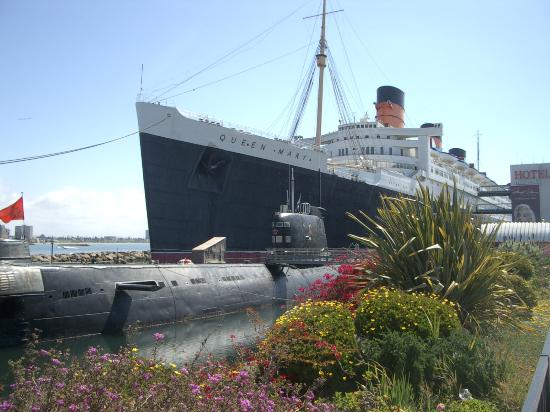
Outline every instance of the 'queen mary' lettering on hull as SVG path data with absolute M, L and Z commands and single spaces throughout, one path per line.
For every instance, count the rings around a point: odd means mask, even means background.
M 233 136 L 229 137 L 222 133 L 219 137 L 220 142 L 224 143 L 228 143 L 258 151 L 265 151 L 268 146 L 264 143 L 259 143 L 255 140 L 248 138 L 237 137 Z M 287 157 L 291 157 L 298 160 L 312 162 L 312 158 L 305 153 L 300 153 L 300 151 L 294 151 L 283 148 L 273 148 L 273 152 L 279 156 Z

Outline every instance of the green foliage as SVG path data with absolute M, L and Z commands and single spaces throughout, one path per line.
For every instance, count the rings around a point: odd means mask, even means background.
M 508 273 L 518 275 L 527 280 L 533 276 L 535 269 L 533 264 L 530 259 L 527 255 L 516 252 L 504 252 L 500 251 L 498 255 L 503 260 L 504 266 Z
M 423 338 L 442 335 L 447 337 L 451 331 L 460 328 L 460 323 L 453 303 L 434 294 L 428 295 L 417 293 L 407 293 L 399 290 L 382 287 L 367 291 L 361 298 L 361 302 L 356 312 L 355 324 L 358 335 L 366 337 L 375 337 L 388 331 L 412 332 Z
M 505 241 L 499 245 L 499 250 L 503 252 L 510 252 L 523 255 L 535 260 L 542 256 L 542 251 L 540 247 L 536 243 L 532 242 L 523 242 Z
M 504 272 L 501 268 L 501 261 L 493 254 L 495 233 L 486 233 L 480 230 L 473 217 L 472 208 L 465 204 L 455 188 L 451 194 L 446 187 L 434 198 L 426 188 L 419 189 L 415 197 L 383 197 L 376 220 L 361 212 L 360 218 L 348 213 L 350 217 L 360 224 L 369 234 L 365 237 L 350 235 L 355 241 L 376 248 L 380 261 L 377 270 L 381 281 L 388 281 L 395 286 L 407 290 L 424 290 L 436 293 L 457 303 L 460 309 L 460 316 L 466 326 L 474 327 L 492 325 L 497 321 L 513 322 L 507 300 L 509 292 L 500 284 Z
M 455 331 L 449 337 L 441 338 L 422 339 L 412 333 L 401 334 L 393 331 L 381 335 L 374 339 L 365 339 L 360 342 L 360 350 L 365 360 L 370 363 L 375 363 L 384 368 L 389 376 L 407 376 L 412 385 L 413 392 L 418 399 L 421 392 L 427 389 L 441 396 L 447 397 L 457 393 L 459 388 L 467 388 L 476 396 L 487 396 L 497 387 L 504 375 L 504 365 L 497 360 L 494 353 L 486 342 L 480 338 L 476 339 L 466 331 Z
M 474 397 L 479 398 L 486 398 L 498 387 L 500 382 L 504 379 L 505 365 L 497 358 L 495 353 L 488 341 L 480 337 L 475 337 L 465 330 L 451 334 L 448 339 L 442 339 L 432 344 L 432 348 L 436 351 L 437 355 L 441 360 L 440 368 L 443 376 L 448 375 L 453 375 L 457 383 L 460 388 L 468 388 Z
M 352 314 L 346 304 L 333 301 L 308 301 L 294 307 L 278 318 L 274 325 L 260 345 L 261 356 L 265 358 L 275 358 L 281 366 L 283 372 L 293 380 L 305 383 L 311 383 L 318 378 L 326 378 L 329 390 L 348 386 L 353 375 L 357 353 L 357 346 L 355 338 L 355 331 Z
M 522 277 L 512 274 L 508 274 L 504 279 L 506 287 L 507 286 L 516 292 L 517 296 L 522 300 L 514 299 L 512 300 L 515 305 L 525 305 L 530 309 L 537 305 L 537 296 L 533 287 Z
M 450 404 L 445 410 L 451 412 L 499 412 L 495 405 L 489 402 L 475 399 L 464 401 L 455 401 Z

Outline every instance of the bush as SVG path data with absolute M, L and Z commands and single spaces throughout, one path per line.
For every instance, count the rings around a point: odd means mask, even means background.
M 480 337 L 476 337 L 464 330 L 452 333 L 447 339 L 442 339 L 432 344 L 438 358 L 442 361 L 439 367 L 443 373 L 442 376 L 451 375 L 456 379 L 456 383 L 459 388 L 468 388 L 474 397 L 479 398 L 486 398 L 497 388 L 504 377 L 505 370 L 505 366 L 501 361 L 497 360 L 495 353 L 488 341 Z M 441 381 L 440 385 L 445 386 L 447 382 Z
M 445 299 L 441 300 L 438 296 L 415 293 L 408 293 L 383 287 L 367 291 L 361 298 L 361 302 L 356 312 L 355 324 L 358 335 L 372 338 L 389 331 L 406 332 L 412 332 L 423 338 L 427 338 L 431 336 L 448 336 L 451 331 L 460 328 L 458 317 L 453 303 Z
M 407 376 L 413 386 L 414 393 L 418 397 L 423 388 L 428 387 L 432 393 L 446 396 L 455 394 L 459 388 L 467 388 L 476 396 L 487 396 L 497 387 L 504 374 L 504 365 L 497 361 L 494 353 L 486 342 L 480 338 L 476 340 L 472 335 L 465 331 L 460 330 L 452 333 L 449 337 L 443 338 L 422 339 L 412 333 L 405 333 L 401 334 L 394 331 L 383 334 L 374 339 L 365 339 L 360 342 L 360 349 L 363 356 L 368 362 L 378 364 L 384 368 L 389 376 Z
M 350 379 L 354 374 L 354 368 L 357 352 L 357 348 L 352 314 L 347 305 L 340 302 L 330 301 L 309 301 L 294 307 L 278 318 L 274 325 L 260 345 L 260 356 L 275 359 L 281 366 L 282 372 L 292 380 L 311 384 L 317 377 L 326 378 L 330 388 L 346 387 Z
M 435 293 L 458 304 L 460 318 L 467 327 L 476 328 L 492 326 L 498 321 L 514 322 L 510 316 L 511 310 L 507 305 L 508 294 L 501 282 L 503 274 L 502 261 L 495 256 L 494 249 L 495 232 L 490 233 L 480 230 L 471 208 L 459 194 L 455 186 L 451 194 L 445 186 L 438 196 L 433 196 L 426 188 L 421 187 L 414 198 L 407 196 L 383 196 L 377 217 L 373 218 L 361 212 L 360 217 L 347 213 L 368 232 L 366 236 L 349 235 L 353 240 L 375 248 L 380 260 L 376 269 L 380 282 L 389 283 L 395 287 L 406 290 L 424 290 Z
M 499 412 L 495 405 L 489 402 L 475 399 L 463 401 L 454 401 L 444 410 L 450 412 Z
M 522 277 L 512 274 L 508 274 L 505 278 L 506 285 L 516 292 L 517 296 L 522 300 L 520 302 L 516 299 L 511 299 L 514 304 L 522 305 L 524 304 L 529 308 L 533 308 L 537 303 L 537 296 L 533 287 Z
M 497 255 L 502 259 L 506 269 L 508 273 L 518 275 L 526 280 L 530 279 L 533 275 L 535 270 L 534 266 L 530 259 L 525 255 L 521 254 L 517 252 L 501 252 Z
M 205 412 L 223 410 L 232 411 L 278 411 L 303 410 L 307 411 L 334 410 L 330 405 L 313 403 L 314 396 L 311 391 L 304 391 L 302 387 L 280 378 L 269 369 L 254 361 L 249 361 L 243 366 L 220 361 L 182 367 L 165 363 L 158 359 L 144 359 L 137 356 L 137 348 L 124 348 L 115 354 L 101 353 L 99 349 L 91 347 L 83 358 L 72 357 L 69 353 L 52 350 L 29 350 L 24 358 L 12 362 L 15 381 L 11 386 L 8 398 L 0 398 L 0 410 L 19 411 L 183 411 Z M 154 338 L 159 342 L 165 337 L 161 334 L 155 334 Z

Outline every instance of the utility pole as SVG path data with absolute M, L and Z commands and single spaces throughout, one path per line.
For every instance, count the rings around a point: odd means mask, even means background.
M 478 129 L 476 133 L 477 139 L 477 170 L 480 171 L 480 139 L 479 141 L 480 133 Z

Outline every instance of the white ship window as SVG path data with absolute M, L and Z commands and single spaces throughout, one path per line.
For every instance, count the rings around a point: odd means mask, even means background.
M 276 227 L 284 227 L 284 222 L 276 222 Z
M 284 237 L 286 238 L 286 243 L 291 243 L 292 241 L 292 236 L 288 236 Z
M 389 155 L 392 155 L 392 149 L 390 146 L 389 151 Z
M 283 239 L 283 236 L 276 236 L 275 239 L 275 243 L 282 243 Z
M 345 149 L 345 154 L 348 155 L 348 148 Z
M 290 222 L 284 222 L 284 227 L 289 228 L 290 228 L 291 224 L 290 226 Z
M 369 148 L 371 149 L 370 152 L 372 154 L 374 154 L 374 147 Z
M 380 154 L 383 155 L 384 155 L 384 147 L 380 147 Z
M 400 151 L 400 155 L 403 156 L 404 155 L 404 151 L 401 147 Z
M 380 135 L 377 135 L 377 139 L 380 139 Z

